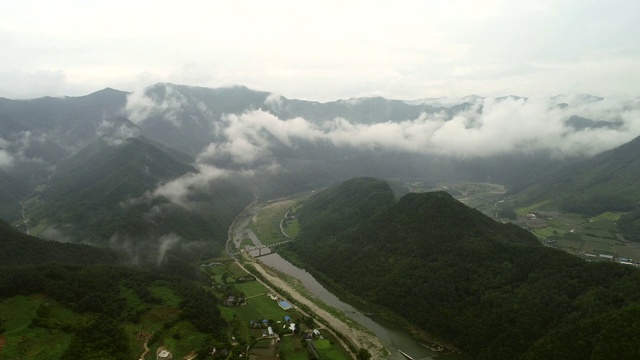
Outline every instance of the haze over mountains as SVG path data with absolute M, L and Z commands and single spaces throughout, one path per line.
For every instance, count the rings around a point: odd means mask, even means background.
M 424 181 L 490 181 L 517 188 L 569 164 L 621 145 L 640 134 L 639 101 L 619 101 L 589 96 L 559 96 L 549 99 L 529 99 L 515 96 L 484 98 L 476 96 L 406 101 L 371 98 L 350 99 L 325 103 L 292 99 L 239 86 L 215 89 L 160 83 L 139 92 L 128 93 L 108 88 L 83 97 L 22 100 L 0 99 L 0 197 L 2 201 L 0 216 L 14 223 L 24 216 L 27 226 L 37 234 L 52 239 L 136 247 L 135 237 L 165 238 L 170 245 L 178 242 L 176 238 L 199 242 L 204 232 L 221 239 L 230 220 L 254 195 L 270 198 L 328 185 L 356 176 L 413 179 Z M 169 217 L 181 224 L 176 231 L 160 225 Z M 221 216 L 203 219 L 211 211 Z
M 116 354 L 129 359 L 132 352 L 125 327 L 164 303 L 150 289 L 174 292 L 181 300 L 172 306 L 202 333 L 214 334 L 221 344 L 227 342 L 227 321 L 220 316 L 215 299 L 198 284 L 184 285 L 184 279 L 201 280 L 192 262 L 220 254 L 234 218 L 253 200 L 267 200 L 329 186 L 301 206 L 299 212 L 300 236 L 285 249 L 325 278 L 460 348 L 474 358 L 606 358 L 614 352 L 625 358 L 637 358 L 638 272 L 630 266 L 608 263 L 589 264 L 582 259 L 542 245 L 533 234 L 512 224 L 502 224 L 458 202 L 447 193 L 408 194 L 401 184 L 439 185 L 450 182 L 487 182 L 504 185 L 509 191 L 487 201 L 495 213 L 499 204 L 518 204 L 518 210 L 563 211 L 586 217 L 613 211 L 623 235 L 604 233 L 615 240 L 638 240 L 640 197 L 636 184 L 640 170 L 640 102 L 618 101 L 585 95 L 535 99 L 517 97 L 403 100 L 364 98 L 323 103 L 291 99 L 242 87 L 212 89 L 160 83 L 133 94 L 108 88 L 80 98 L 0 99 L 0 218 L 0 250 L 3 260 L 0 287 L 10 297 L 42 293 L 82 316 L 107 316 L 109 329 L 120 339 L 105 347 L 101 317 L 63 331 L 74 342 L 62 350 L 67 354 Z M 47 317 L 37 314 L 34 329 L 47 328 Z M 560 227 L 556 239 L 581 236 Z M 21 336 L 10 320 L 12 340 Z M 45 241 L 19 233 L 17 229 L 50 241 Z M 393 180 L 393 186 L 370 176 Z M 141 265 L 133 270 L 121 265 Z

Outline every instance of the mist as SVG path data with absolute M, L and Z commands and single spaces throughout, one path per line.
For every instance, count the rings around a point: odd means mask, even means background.
M 275 147 L 282 145 L 295 150 L 303 143 L 328 144 L 347 150 L 358 149 L 400 152 L 410 154 L 446 156 L 469 159 L 515 154 L 533 154 L 543 152 L 557 158 L 594 155 L 629 141 L 640 134 L 640 100 L 605 99 L 583 95 L 548 98 L 522 98 L 514 97 L 492 98 L 469 97 L 458 100 L 443 99 L 439 107 L 431 106 L 414 118 L 367 123 L 363 119 L 339 115 L 320 121 L 307 119 L 305 112 L 313 111 L 303 109 L 292 115 L 286 99 L 274 94 L 265 95 L 264 102 L 260 108 L 249 106 L 240 112 L 215 113 L 199 98 L 187 96 L 168 84 L 164 84 L 161 98 L 154 93 L 147 94 L 140 92 L 131 94 L 126 107 L 129 118 L 144 127 L 145 122 L 164 122 L 182 130 L 187 126 L 207 124 L 203 129 L 209 132 L 210 141 L 196 155 L 199 163 L 220 163 L 224 161 L 250 168 L 278 162 L 273 153 Z M 339 113 L 349 114 L 349 110 L 362 104 L 362 98 L 317 106 L 341 106 Z M 575 128 L 569 121 L 573 115 L 600 125 Z M 418 106 L 415 102 L 404 102 L 410 106 Z M 461 103 L 465 105 L 457 109 L 452 108 Z

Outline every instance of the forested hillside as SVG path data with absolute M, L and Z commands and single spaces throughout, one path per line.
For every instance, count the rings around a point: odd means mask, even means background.
M 190 191 L 189 207 L 174 202 L 164 196 L 152 194 L 161 184 L 189 173 L 197 173 L 197 169 L 176 160 L 177 155 L 171 156 L 145 139 L 139 138 L 130 138 L 121 144 L 113 145 L 103 139 L 99 139 L 63 163 L 41 192 L 29 200 L 28 216 L 31 220 L 33 228 L 42 236 L 56 240 L 88 243 L 119 248 L 128 251 L 130 255 L 144 262 L 156 262 L 163 241 L 171 243 L 174 252 L 179 251 L 192 258 L 198 254 L 215 255 L 222 247 L 226 238 L 226 232 L 233 219 L 253 197 L 249 192 L 223 179 L 213 184 L 205 191 Z M 189 249 L 180 246 L 182 241 L 193 244 Z
M 631 359 L 640 356 L 640 281 L 640 274 L 633 268 L 611 263 L 589 263 L 568 254 L 541 246 L 530 233 L 513 225 L 497 223 L 475 210 L 468 208 L 443 192 L 406 195 L 396 202 L 381 182 L 355 180 L 316 195 L 299 210 L 301 233 L 291 247 L 310 268 L 322 274 L 339 286 L 364 300 L 390 309 L 415 325 L 452 343 L 476 359 L 609 359 L 613 353 L 618 358 Z M 360 185 L 347 201 L 344 191 L 354 182 Z M 371 201 L 370 193 L 387 200 L 381 202 Z M 331 212 L 334 204 L 345 209 L 340 213 Z
M 123 254 L 119 254 L 112 250 L 98 248 L 86 245 L 62 243 L 51 241 L 47 241 L 21 233 L 4 221 L 0 219 L 0 263 L 4 266 L 9 266 L 31 264 L 54 263 L 81 264 L 116 264 L 122 262 L 126 262 L 129 260 Z
M 46 241 L 20 233 L 4 222 L 0 222 L 0 336 L 3 341 L 0 351 L 0 359 L 137 359 L 142 351 L 142 343 L 134 341 L 142 333 L 155 331 L 154 335 L 146 334 L 150 342 L 161 342 L 171 334 L 167 331 L 188 331 L 197 343 L 194 349 L 204 354 L 209 346 L 226 342 L 226 323 L 221 317 L 216 298 L 204 289 L 199 281 L 201 272 L 194 266 L 172 260 L 151 272 L 140 268 L 117 266 L 124 258 L 110 250 L 94 248 L 89 246 Z M 185 346 L 193 346 L 191 341 Z

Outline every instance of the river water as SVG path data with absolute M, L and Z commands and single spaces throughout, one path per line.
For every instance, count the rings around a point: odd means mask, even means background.
M 308 291 L 326 304 L 343 312 L 347 316 L 372 332 L 379 338 L 390 353 L 387 359 L 402 360 L 406 358 L 398 351 L 401 350 L 417 360 L 427 359 L 448 360 L 458 360 L 463 359 L 462 355 L 455 353 L 444 353 L 432 351 L 420 342 L 414 339 L 409 331 L 398 324 L 375 315 L 371 315 L 341 300 L 322 285 L 309 272 L 295 266 L 276 253 L 269 253 L 270 249 L 266 249 L 250 251 L 253 256 L 264 255 L 259 258 L 263 263 L 300 280 Z M 263 246 L 258 238 L 248 226 L 251 218 L 256 212 L 255 210 L 238 219 L 239 223 L 233 232 L 233 239 L 235 246 L 239 248 L 242 237 L 248 237 L 257 246 Z
M 455 353 L 447 354 L 432 351 L 416 340 L 411 336 L 410 332 L 392 321 L 386 320 L 380 317 L 366 314 L 357 308 L 341 300 L 322 285 L 308 272 L 295 266 L 276 253 L 273 253 L 259 258 L 263 263 L 300 280 L 309 292 L 328 305 L 342 311 L 347 316 L 374 333 L 391 353 L 387 359 L 406 359 L 398 350 L 402 350 L 415 359 L 425 359 L 452 360 L 463 359 L 461 355 Z

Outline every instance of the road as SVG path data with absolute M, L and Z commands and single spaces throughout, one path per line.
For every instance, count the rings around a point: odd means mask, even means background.
M 335 338 L 339 340 L 344 347 L 350 351 L 350 347 L 346 344 L 342 338 L 337 336 L 336 331 L 340 333 L 358 348 L 364 348 L 369 350 L 372 355 L 372 359 L 383 359 L 384 355 L 383 351 L 384 347 L 381 341 L 373 335 L 360 329 L 353 328 L 329 312 L 320 307 L 313 301 L 305 297 L 287 282 L 267 270 L 265 266 L 259 261 L 249 256 L 248 259 L 259 273 L 268 282 L 256 279 L 263 285 L 272 292 L 293 304 L 297 304 L 296 309 L 305 316 L 310 317 L 312 315 L 300 309 L 299 305 L 303 305 L 307 308 L 318 318 L 324 323 L 329 325 L 323 328 L 333 334 Z M 260 207 L 254 202 L 243 211 L 235 220 L 228 232 L 227 248 L 227 252 L 234 260 L 238 266 L 248 273 L 250 273 L 229 249 L 230 245 L 237 243 L 233 237 L 234 235 L 238 235 L 242 236 L 244 232 L 254 233 L 246 227 L 249 221 L 245 221 L 258 212 Z M 290 300 L 281 293 L 286 293 L 290 295 Z M 351 356 L 355 358 L 355 354 L 351 352 Z M 234 229 L 238 223 L 241 225 Z

